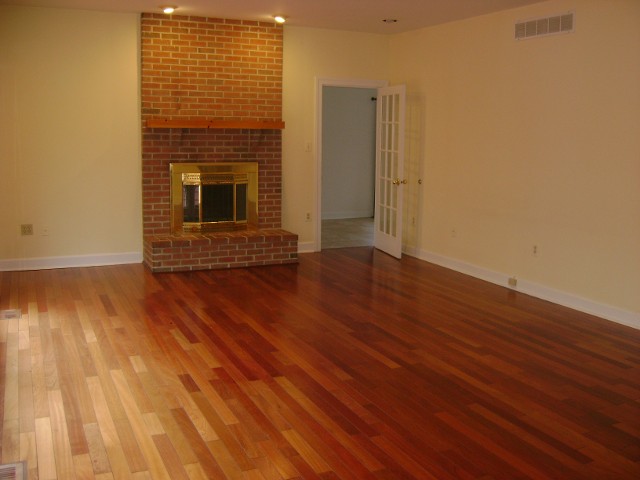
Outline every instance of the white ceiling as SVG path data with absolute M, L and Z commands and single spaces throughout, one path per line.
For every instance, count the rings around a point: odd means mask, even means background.
M 270 21 L 275 14 L 283 14 L 288 18 L 287 25 L 378 33 L 398 33 L 428 26 L 471 17 L 540 2 L 542 0 L 0 0 L 0 5 L 21 5 L 121 12 L 159 12 L 161 5 L 177 5 L 176 15 L 191 15 L 235 19 Z M 382 19 L 397 19 L 397 23 L 385 23 Z

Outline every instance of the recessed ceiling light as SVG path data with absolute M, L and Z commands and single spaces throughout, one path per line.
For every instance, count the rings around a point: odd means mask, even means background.
M 399 21 L 396 19 L 389 18 L 387 19 L 386 19 L 381 20 L 385 23 L 390 23 L 388 24 L 396 23 Z
M 178 7 L 170 6 L 163 6 L 161 8 L 164 14 L 172 14 L 177 8 Z
M 287 18 L 282 15 L 276 15 L 273 17 L 276 23 L 283 24 L 285 23 L 286 19 Z

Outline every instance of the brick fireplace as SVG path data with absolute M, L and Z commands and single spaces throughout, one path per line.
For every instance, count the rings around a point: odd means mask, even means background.
M 142 89 L 142 153 L 144 262 L 154 272 L 238 267 L 297 262 L 297 235 L 281 230 L 281 168 L 282 62 L 282 28 L 265 22 L 143 14 L 141 21 Z M 241 230 L 200 233 L 175 233 L 171 231 L 170 184 L 170 163 L 256 162 L 258 166 L 258 221 L 256 226 Z

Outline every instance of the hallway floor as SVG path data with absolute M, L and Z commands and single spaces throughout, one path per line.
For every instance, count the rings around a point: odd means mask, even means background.
M 369 217 L 364 218 L 325 220 L 322 221 L 321 249 L 366 246 L 373 246 L 373 237 L 374 227 L 373 218 Z

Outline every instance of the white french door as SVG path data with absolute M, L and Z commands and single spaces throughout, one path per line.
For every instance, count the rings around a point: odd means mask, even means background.
M 374 238 L 374 247 L 397 258 L 401 258 L 402 242 L 402 211 L 404 186 L 407 182 L 403 177 L 404 163 L 405 85 L 378 88 L 377 104 L 376 139 L 375 219 Z

